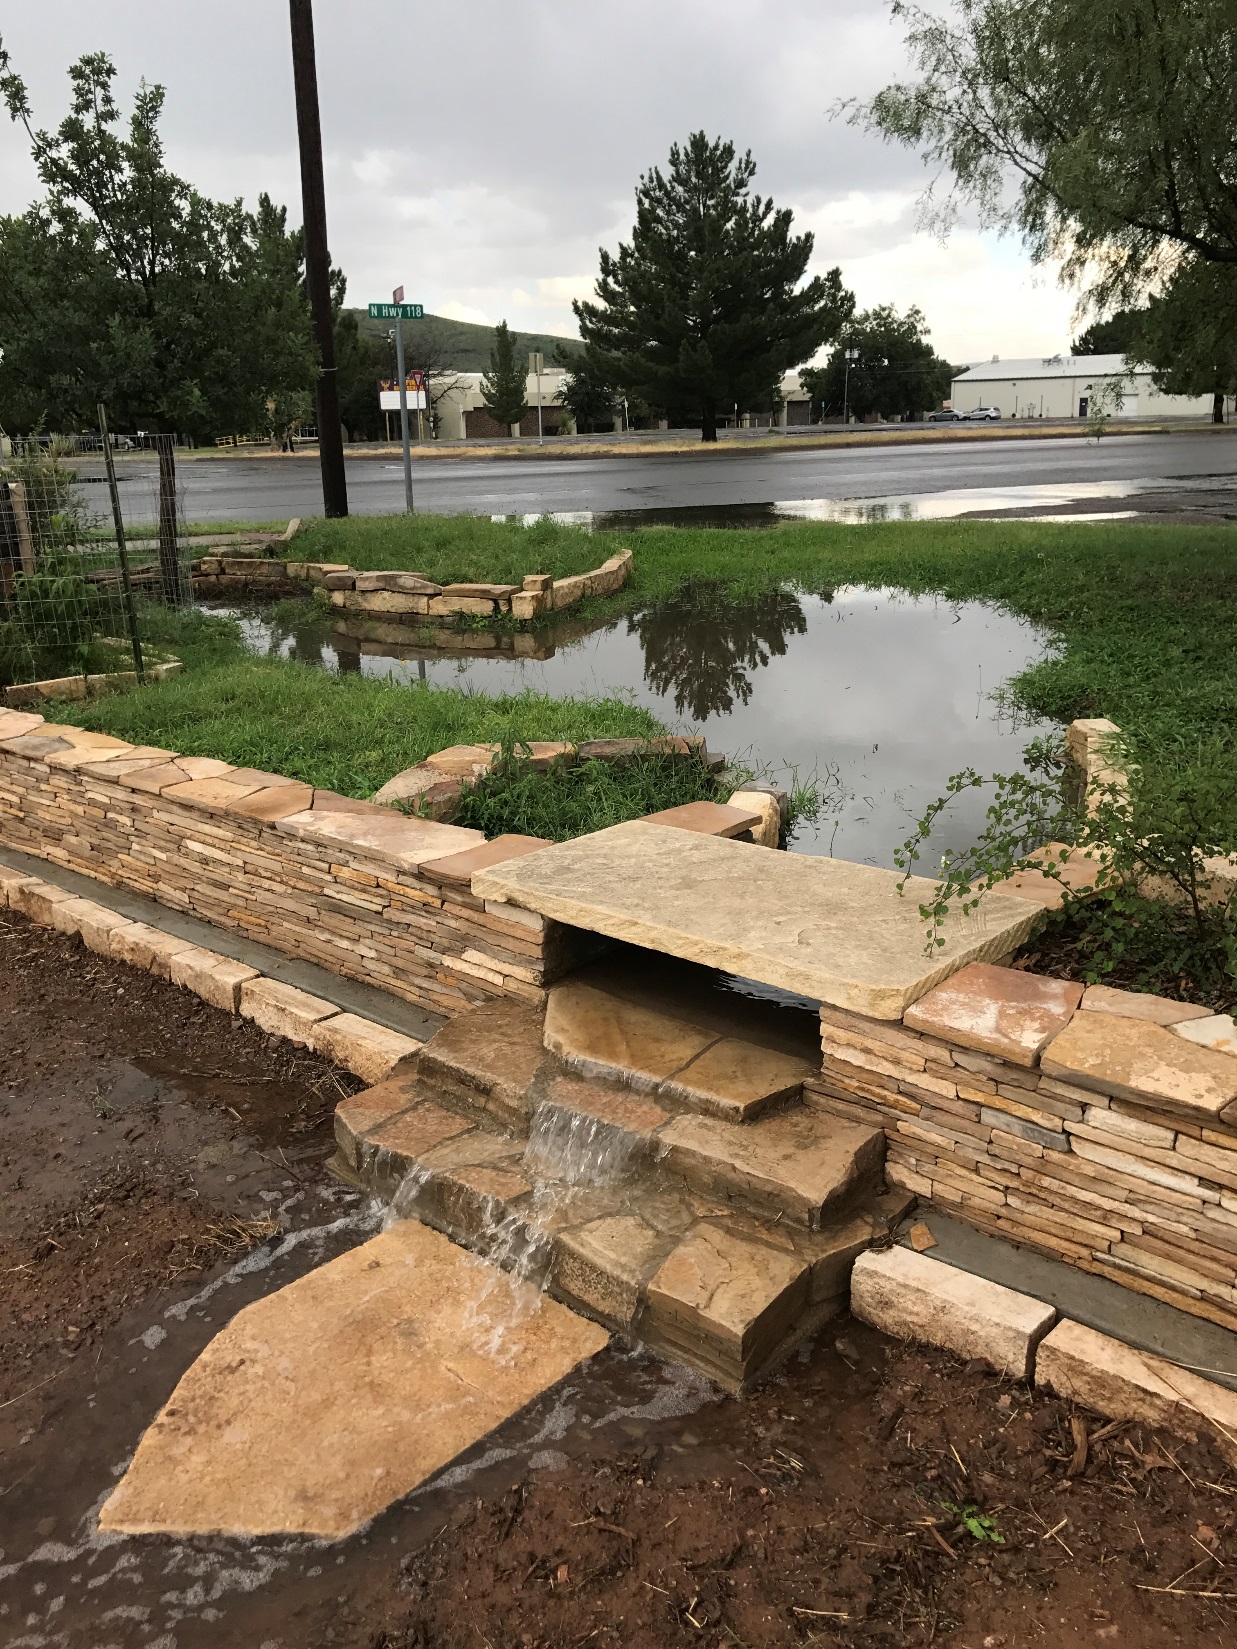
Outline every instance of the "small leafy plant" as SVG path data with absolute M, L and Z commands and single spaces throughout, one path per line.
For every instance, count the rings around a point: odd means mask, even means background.
M 1036 942 L 1053 967 L 1093 984 L 1106 980 L 1219 1006 L 1237 997 L 1237 772 L 1232 739 L 1224 734 L 1195 742 L 1140 752 L 1131 738 L 1113 738 L 1102 776 L 1080 788 L 1059 739 L 1037 739 L 1027 749 L 1024 772 L 983 776 L 969 768 L 953 776 L 895 857 L 904 882 L 914 873 L 936 823 L 954 799 L 968 789 L 990 788 L 985 828 L 971 848 L 943 854 L 931 897 L 920 904 L 929 952 L 944 946 L 948 918 L 973 912 L 982 896 L 1016 872 L 1036 873 L 1061 884 L 1063 902 Z M 1069 885 L 1067 866 L 1082 856 L 1095 867 L 1091 885 L 1078 891 Z
M 974 1504 L 959 1505 L 948 1501 L 941 1501 L 940 1506 L 946 1511 L 957 1518 L 959 1522 L 976 1541 L 1004 1544 L 1005 1541 L 994 1518 L 989 1514 L 983 1512 Z

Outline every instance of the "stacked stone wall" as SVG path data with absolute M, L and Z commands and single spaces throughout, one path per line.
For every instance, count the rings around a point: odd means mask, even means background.
M 887 1180 L 985 1232 L 1019 1243 L 1237 1331 L 1237 1058 L 1175 1035 L 1171 1027 L 1143 1019 L 1160 999 L 1102 991 L 1088 1004 L 1080 987 L 1044 979 L 1043 984 L 1069 996 L 1042 1048 L 1010 1047 L 1016 1058 L 963 1045 L 948 1032 L 949 1014 L 937 1015 L 941 1035 L 825 1007 L 821 1012 L 822 1074 L 808 1085 L 808 1101 L 847 1119 L 882 1127 L 887 1138 Z M 962 1016 L 973 1025 L 999 1026 L 1011 999 L 999 979 L 1026 980 L 1009 969 L 967 969 L 945 988 L 957 1003 L 972 972 L 992 1011 Z M 933 1022 L 933 991 L 907 1016 L 920 1024 Z M 1163 1014 L 1192 1012 L 1185 1005 L 1163 1002 Z
M 467 880 L 445 880 L 426 867 L 481 842 L 479 833 L 425 821 L 219 762 L 134 750 L 123 742 L 15 712 L 0 712 L 0 843 L 150 898 L 349 977 L 363 979 L 438 1013 L 451 1014 L 501 996 L 541 1003 L 546 981 L 567 962 L 564 930 L 531 913 L 473 898 Z M 254 810 L 283 815 L 272 819 L 253 817 Z

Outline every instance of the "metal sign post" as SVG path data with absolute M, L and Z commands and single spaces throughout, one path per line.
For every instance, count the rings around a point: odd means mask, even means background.
M 536 377 L 537 388 L 538 438 L 539 444 L 543 444 L 541 377 L 544 368 L 544 355 L 540 352 L 529 352 L 529 369 Z
M 370 319 L 394 319 L 400 408 L 401 434 L 405 483 L 406 510 L 410 514 L 414 512 L 414 506 L 407 397 L 407 383 L 404 359 L 402 331 L 402 319 L 422 319 L 424 314 L 423 305 L 404 303 L 404 290 L 402 286 L 394 290 L 391 304 L 372 303 L 367 307 Z

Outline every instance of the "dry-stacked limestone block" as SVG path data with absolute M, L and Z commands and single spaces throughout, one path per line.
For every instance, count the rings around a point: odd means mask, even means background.
M 881 1124 L 887 1136 L 887 1178 L 982 1229 L 1015 1240 L 1230 1328 L 1237 1329 L 1237 1056 L 1192 1039 L 1191 1028 L 1213 1018 L 1206 1009 L 1150 996 L 1038 977 L 1007 968 L 975 964 L 927 992 L 896 1025 L 822 1007 L 822 1075 L 804 1089 L 822 1106 L 850 1119 Z

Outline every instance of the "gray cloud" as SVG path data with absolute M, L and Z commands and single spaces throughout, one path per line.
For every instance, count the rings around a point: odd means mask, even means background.
M 837 98 L 868 93 L 905 69 L 898 32 L 879 0 L 639 0 L 581 6 L 558 0 L 458 0 L 446 7 L 382 0 L 317 0 L 316 19 L 332 252 L 348 273 L 352 301 L 384 297 L 398 280 L 436 311 L 571 332 L 570 297 L 588 290 L 601 242 L 611 246 L 629 229 L 637 174 L 664 161 L 671 142 L 700 126 L 754 152 L 760 187 L 816 231 L 818 267 L 840 262 L 863 302 L 922 302 L 941 345 L 957 358 L 1061 346 L 1070 302 L 1049 284 L 1031 287 L 1022 253 L 963 231 L 945 252 L 915 232 L 914 199 L 926 179 L 920 160 L 829 117 Z M 116 0 L 57 0 L 15 12 L 0 25 L 44 126 L 60 120 L 68 100 L 65 69 L 83 51 L 104 49 L 115 59 L 126 96 L 142 76 L 168 86 L 165 138 L 172 164 L 210 194 L 254 198 L 263 187 L 300 214 L 286 8 L 276 0 L 213 0 L 209 7 Z M 7 127 L 0 135 L 0 210 L 20 210 L 37 191 L 21 132 Z

